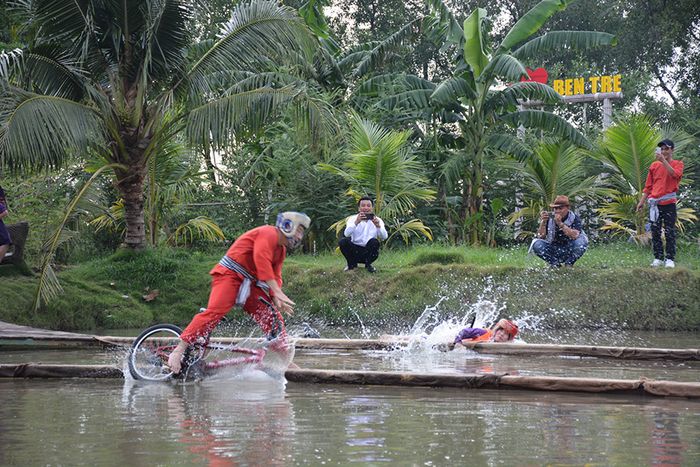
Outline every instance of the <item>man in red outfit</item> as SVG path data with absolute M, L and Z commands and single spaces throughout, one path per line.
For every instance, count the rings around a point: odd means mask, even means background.
M 664 265 L 668 268 L 675 268 L 675 262 L 676 212 L 677 190 L 683 174 L 684 165 L 682 161 L 673 159 L 674 143 L 670 139 L 665 139 L 659 143 L 656 153 L 656 161 L 651 164 L 643 191 L 643 195 L 637 206 L 637 211 L 641 210 L 646 202 L 649 201 L 653 249 L 655 258 L 651 264 L 652 268 Z M 665 233 L 666 245 L 665 262 L 664 259 L 664 249 L 661 237 L 662 224 Z
M 250 314 L 266 335 L 275 335 L 279 330 L 274 311 L 259 301 L 259 297 L 270 298 L 277 309 L 289 315 L 293 313 L 294 302 L 281 290 L 282 282 L 281 272 L 287 248 L 296 248 L 300 245 L 305 231 L 310 226 L 310 218 L 302 213 L 289 211 L 280 213 L 277 218 L 276 226 L 260 226 L 245 233 L 236 240 L 221 260 L 210 272 L 212 279 L 212 288 L 206 310 L 196 315 L 180 336 L 180 342 L 168 359 L 168 365 L 175 374 L 180 372 L 184 351 L 199 338 L 208 335 L 221 319 L 233 306 L 241 306 L 243 310 Z

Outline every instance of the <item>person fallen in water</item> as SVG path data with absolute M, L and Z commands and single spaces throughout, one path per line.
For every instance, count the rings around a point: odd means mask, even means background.
M 457 335 L 454 340 L 452 347 L 457 347 L 464 346 L 470 343 L 481 342 L 512 342 L 520 329 L 512 320 L 502 319 L 489 329 L 469 327 L 463 328 Z

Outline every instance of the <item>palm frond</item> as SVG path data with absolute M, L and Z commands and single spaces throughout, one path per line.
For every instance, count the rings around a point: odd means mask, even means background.
M 372 50 L 368 51 L 365 56 L 361 59 L 353 71 L 352 76 L 356 78 L 363 76 L 370 70 L 377 68 L 378 64 L 385 60 L 387 53 L 402 43 L 406 36 L 412 32 L 415 24 L 418 20 L 416 19 L 408 23 L 375 46 Z
M 551 135 L 565 138 L 582 147 L 590 148 L 591 146 L 587 139 L 566 120 L 559 116 L 550 112 L 546 112 L 537 110 L 525 110 L 503 115 L 502 120 L 516 127 L 520 124 L 527 128 L 540 129 L 546 131 Z
M 184 59 L 182 51 L 189 43 L 187 23 L 191 20 L 191 13 L 185 2 L 180 2 L 157 0 L 144 0 L 141 6 L 144 22 L 144 43 L 143 48 L 145 55 L 142 67 L 142 73 L 150 79 L 166 77 L 176 69 L 178 76 L 183 71 Z
M 617 40 L 614 35 L 606 33 L 594 31 L 549 31 L 543 35 L 530 40 L 514 51 L 512 55 L 520 60 L 525 60 L 540 57 L 546 52 L 566 49 L 581 50 L 604 46 L 616 46 Z
M 210 140 L 213 147 L 224 147 L 232 140 L 235 133 L 255 132 L 260 130 L 265 122 L 282 111 L 286 105 L 297 97 L 300 91 L 295 86 L 287 86 L 280 88 L 273 88 L 267 87 L 248 90 L 218 98 L 192 109 L 187 122 L 186 133 L 189 140 L 197 144 Z
M 301 92 L 295 98 L 292 106 L 293 120 L 296 125 L 298 130 L 308 138 L 312 145 L 316 145 L 330 142 L 336 135 L 340 133 L 340 125 L 336 118 L 333 106 L 328 100 L 319 95 L 315 96 L 305 92 Z
M 654 153 L 657 143 L 661 138 L 661 133 L 653 124 L 649 117 L 642 115 L 634 115 L 617 121 L 613 126 L 606 129 L 597 145 L 595 150 L 591 151 L 591 155 L 604 163 L 624 179 L 632 191 L 628 194 L 639 194 L 644 187 L 649 166 L 655 159 Z
M 545 206 L 553 201 L 557 195 L 563 194 L 572 198 L 577 197 L 591 198 L 600 193 L 597 176 L 587 176 L 584 164 L 587 155 L 582 149 L 565 142 L 556 141 L 550 142 L 545 141 L 535 147 L 532 157 L 527 160 L 520 170 L 515 169 L 523 178 L 522 186 L 525 192 L 525 198 L 533 201 L 539 206 Z
M 188 221 L 188 222 L 177 227 L 175 231 L 168 240 L 169 243 L 176 245 L 190 244 L 194 241 L 198 239 L 209 241 L 220 241 L 225 239 L 223 232 L 219 226 L 214 221 L 207 217 L 203 216 L 199 216 Z
M 87 2 L 52 0 L 42 0 L 44 1 L 17 2 L 16 6 L 23 8 L 31 23 L 42 30 L 42 35 L 46 37 L 52 37 L 58 40 L 65 38 L 74 41 L 76 37 L 82 40 L 73 44 L 77 48 L 82 46 L 81 42 L 86 41 L 93 37 L 96 27 L 94 2 Z
M 40 267 L 39 278 L 33 301 L 32 309 L 36 312 L 42 305 L 47 303 L 61 293 L 62 289 L 53 269 L 52 264 L 57 248 L 63 243 L 72 237 L 71 233 L 66 228 L 67 223 L 75 213 L 76 207 L 82 202 L 84 197 L 89 196 L 92 189 L 92 185 L 101 175 L 104 171 L 116 169 L 118 165 L 112 164 L 103 166 L 99 169 L 87 180 L 69 203 L 65 210 L 62 218 L 56 228 L 43 244 L 42 251 L 42 255 L 40 259 Z
M 0 97 L 0 163 L 16 170 L 23 170 L 46 167 L 59 167 L 72 155 L 85 152 L 90 144 L 105 140 L 100 119 L 92 109 L 82 104 L 58 97 L 44 96 L 17 91 L 13 93 L 7 93 Z
M 274 63 L 291 59 L 295 60 L 298 52 L 306 53 L 310 58 L 313 53 L 313 40 L 303 21 L 293 9 L 267 0 L 253 0 L 236 5 L 231 20 L 223 26 L 217 41 L 195 62 L 188 73 L 190 94 L 197 94 L 200 89 L 209 90 L 206 77 L 217 70 L 247 70 L 264 71 Z
M 33 49 L 31 53 L 24 54 L 24 66 L 21 74 L 39 93 L 64 98 L 69 100 L 78 101 L 85 95 L 85 76 L 84 72 L 66 51 L 58 47 L 46 45 Z
M 419 219 L 412 219 L 402 223 L 400 222 L 392 223 L 391 228 L 392 233 L 387 240 L 387 244 L 396 236 L 400 236 L 406 245 L 410 244 L 409 243 L 411 235 L 418 236 L 423 235 L 431 241 L 433 241 L 432 230 L 428 227 Z
M 94 227 L 95 227 L 95 231 L 106 230 L 114 232 L 120 232 L 120 236 L 124 235 L 126 231 L 125 219 L 124 202 L 121 198 L 109 207 L 108 211 L 95 217 L 88 223 Z
M 8 82 L 10 77 L 13 72 L 21 70 L 23 65 L 24 57 L 23 50 L 19 48 L 7 51 L 5 50 L 0 50 L 0 78 Z M 0 79 L 0 91 L 4 91 L 7 84 Z

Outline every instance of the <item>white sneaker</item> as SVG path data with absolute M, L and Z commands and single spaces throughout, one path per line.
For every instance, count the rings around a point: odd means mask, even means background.
M 665 267 L 668 268 L 674 268 L 675 266 L 675 265 L 674 261 L 670 259 L 666 259 L 665 262 Z
M 663 265 L 664 263 L 664 261 L 659 259 L 654 259 L 652 263 L 651 262 L 651 267 L 659 267 Z

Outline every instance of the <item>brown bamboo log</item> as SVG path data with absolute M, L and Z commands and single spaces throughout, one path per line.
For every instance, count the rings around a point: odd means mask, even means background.
M 628 347 L 596 346 L 548 344 L 500 343 L 484 342 L 467 346 L 480 353 L 520 355 L 556 355 L 579 356 L 631 360 L 661 360 L 694 361 L 700 360 L 700 349 L 675 349 Z
M 629 347 L 595 346 L 550 344 L 498 343 L 487 342 L 468 345 L 471 349 L 479 353 L 519 355 L 559 355 L 631 360 L 651 360 L 700 361 L 700 349 L 673 349 Z M 104 336 L 95 336 L 38 329 L 0 322 L 0 348 L 20 347 L 25 348 L 35 346 L 44 348 L 86 347 L 130 346 L 134 337 Z M 377 339 L 315 339 L 299 338 L 294 340 L 296 349 L 380 350 L 396 348 L 408 344 L 410 340 L 409 336 L 385 335 Z M 239 344 L 246 342 L 263 342 L 259 339 L 222 337 L 211 339 L 215 342 Z
M 83 365 L 51 364 L 24 363 L 20 364 L 0 364 L 0 377 L 33 378 L 123 378 L 124 376 L 121 369 L 108 365 Z
M 540 391 L 595 393 L 666 396 L 693 398 L 700 398 L 700 383 L 682 382 L 658 381 L 644 379 L 632 380 L 538 376 L 512 376 L 504 374 L 474 375 L 430 374 L 368 371 L 329 370 L 288 369 L 285 374 L 288 381 L 302 383 L 375 385 L 442 387 L 458 387 L 468 389 L 514 389 Z
M 285 374 L 286 380 L 296 383 L 399 386 L 420 387 L 450 387 L 470 389 L 513 389 L 538 391 L 594 393 L 615 393 L 693 398 L 700 398 L 700 383 L 689 382 L 656 381 L 647 379 L 631 380 L 537 376 L 513 376 L 505 374 L 444 374 L 397 372 L 312 369 L 288 369 Z M 124 378 L 123 372 L 119 368 L 107 365 L 75 365 L 22 363 L 20 364 L 0 364 L 0 377 L 31 378 Z
M 502 343 L 483 342 L 466 345 L 470 349 L 480 353 L 514 355 L 558 355 L 631 360 L 653 360 L 700 361 L 700 349 L 676 349 L 629 347 L 597 346 L 549 344 Z M 380 350 L 396 348 L 407 345 L 409 341 L 405 336 L 384 336 L 378 339 L 293 339 L 296 349 L 327 349 L 350 350 Z M 214 338 L 213 342 L 240 344 L 246 342 L 262 343 L 262 339 L 238 338 Z M 107 344 L 130 344 L 133 338 L 104 336 L 95 338 Z

